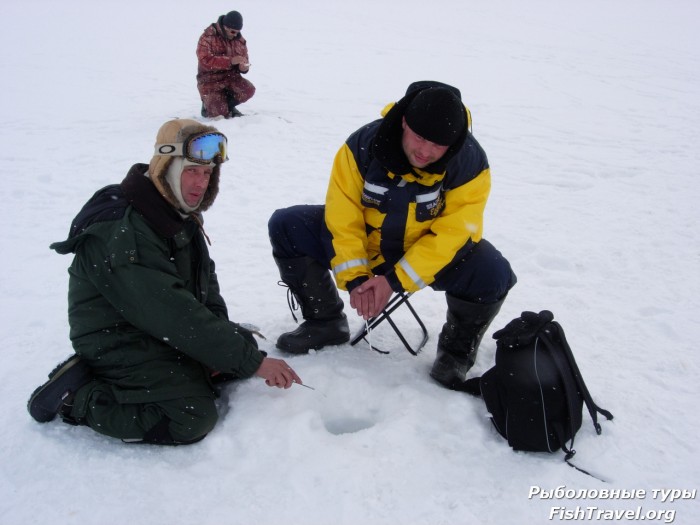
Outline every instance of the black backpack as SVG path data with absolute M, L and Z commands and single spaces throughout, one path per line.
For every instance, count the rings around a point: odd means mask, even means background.
M 597 420 L 598 412 L 610 420 L 614 416 L 594 403 L 578 368 L 561 326 L 553 320 L 553 314 L 546 310 L 539 313 L 525 312 L 492 335 L 497 342 L 496 364 L 481 377 L 466 380 L 463 389 L 472 394 L 481 396 L 484 400 L 494 426 L 514 450 L 546 452 L 564 451 L 567 464 L 574 454 L 574 438 L 582 423 L 582 408 L 585 403 L 598 435 L 603 431 Z

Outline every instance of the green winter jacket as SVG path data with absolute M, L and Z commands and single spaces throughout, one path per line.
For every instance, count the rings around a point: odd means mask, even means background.
M 121 184 L 109 186 L 97 192 L 75 219 L 68 240 L 50 245 L 59 254 L 76 254 L 69 269 L 70 280 L 68 293 L 70 336 L 76 353 L 88 361 L 98 378 L 110 385 L 116 399 L 123 403 L 142 403 L 194 396 L 213 396 L 213 391 L 209 377 L 211 369 L 243 378 L 253 375 L 261 364 L 263 356 L 249 331 L 228 320 L 226 305 L 220 294 L 214 263 L 210 258 L 199 225 L 191 218 L 183 219 L 162 197 L 144 174 L 148 167 L 137 163 Z

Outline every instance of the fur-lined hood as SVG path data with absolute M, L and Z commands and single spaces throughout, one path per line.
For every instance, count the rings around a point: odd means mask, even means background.
M 182 143 L 191 135 L 204 132 L 220 133 L 216 128 L 204 125 L 194 120 L 186 119 L 177 119 L 165 123 L 160 129 L 156 138 L 156 144 Z M 181 207 L 175 194 L 166 178 L 167 171 L 174 158 L 173 156 L 154 155 L 149 164 L 148 176 L 164 198 L 177 209 Z M 209 184 L 204 196 L 199 206 L 194 212 L 204 212 L 211 207 L 219 191 L 220 168 L 221 164 L 217 163 L 213 169 Z

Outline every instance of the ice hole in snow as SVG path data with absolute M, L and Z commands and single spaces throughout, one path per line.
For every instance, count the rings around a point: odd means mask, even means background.
M 329 433 L 336 435 L 355 433 L 370 428 L 376 423 L 368 418 L 345 417 L 341 417 L 324 421 L 324 426 Z

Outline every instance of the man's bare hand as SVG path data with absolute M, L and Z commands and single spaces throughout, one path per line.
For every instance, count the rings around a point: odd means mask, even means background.
M 350 294 L 350 301 L 351 307 L 355 309 L 360 317 L 366 320 L 379 314 L 386 306 L 393 292 L 387 280 L 384 276 L 375 276 L 353 290 Z
M 289 388 L 295 383 L 302 384 L 302 381 L 296 373 L 284 360 L 265 357 L 255 375 L 263 378 L 268 386 L 275 386 L 279 388 Z

